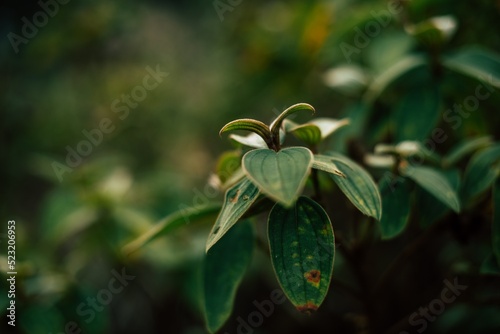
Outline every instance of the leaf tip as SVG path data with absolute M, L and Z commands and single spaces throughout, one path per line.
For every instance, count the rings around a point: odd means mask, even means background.
M 309 300 L 306 304 L 296 306 L 296 308 L 299 312 L 304 313 L 309 315 L 313 312 L 318 311 L 316 310 L 320 307 Z

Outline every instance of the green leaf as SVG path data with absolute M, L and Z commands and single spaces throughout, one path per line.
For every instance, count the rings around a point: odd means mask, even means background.
M 326 138 L 341 128 L 350 124 L 350 119 L 346 118 L 339 120 L 328 118 L 316 118 L 309 122 L 309 123 L 317 126 L 320 130 L 321 134 L 321 138 L 324 139 Z
M 259 194 L 259 190 L 251 181 L 245 178 L 243 180 L 226 191 L 225 196 L 224 203 L 220 213 L 209 235 L 206 246 L 206 252 L 221 239 L 238 221 L 256 200 Z
M 494 184 L 493 189 L 493 216 L 492 235 L 492 239 L 493 253 L 495 256 L 498 264 L 500 267 L 500 178 L 497 178 Z
M 490 187 L 500 172 L 497 168 L 492 168 L 500 161 L 500 144 L 495 145 L 480 151 L 472 157 L 466 169 L 464 177 L 464 181 L 461 188 L 461 198 L 463 202 L 467 202 L 472 198 L 482 193 Z
M 473 139 L 467 139 L 456 145 L 450 152 L 450 153 L 443 158 L 443 165 L 447 167 L 454 165 L 467 156 L 472 153 L 482 148 L 489 146 L 493 143 L 492 138 L 488 136 L 484 136 L 486 137 L 481 137 Z
M 285 118 L 298 111 L 304 110 L 308 110 L 312 112 L 313 114 L 315 113 L 315 109 L 310 105 L 306 103 L 299 103 L 294 105 L 293 105 L 288 108 L 281 113 L 273 122 L 270 126 L 270 130 L 272 135 L 272 138 L 278 138 L 280 129 Z
M 291 133 L 300 140 L 304 142 L 308 145 L 312 146 L 316 145 L 322 141 L 322 135 L 320 129 L 316 125 L 305 123 L 307 124 L 300 125 L 289 130 Z
M 215 219 L 221 208 L 221 204 L 214 204 L 200 207 L 187 207 L 168 216 L 158 222 L 148 231 L 123 247 L 122 251 L 126 256 L 134 252 L 160 236 L 165 235 L 182 226 L 192 223 L 199 223 Z
M 243 136 L 235 134 L 231 134 L 230 133 L 229 138 L 238 143 L 249 147 L 256 148 L 267 148 L 267 145 L 264 139 L 259 135 L 255 133 L 252 133 L 246 136 Z
M 391 176 L 382 179 L 379 185 L 382 201 L 383 214 L 380 220 L 380 223 L 382 239 L 389 239 L 397 236 L 404 230 L 407 224 L 410 212 L 410 190 L 408 186 L 408 182 L 404 182 L 404 178 L 398 179 L 398 177 L 391 173 Z
M 346 177 L 338 168 L 331 157 L 325 155 L 321 155 L 317 154 L 319 155 L 314 155 L 314 159 L 312 167 L 319 170 L 329 173 L 338 175 L 345 178 Z
M 429 85 L 415 89 L 404 95 L 396 106 L 394 111 L 395 123 L 395 129 L 396 141 L 413 140 L 421 141 L 428 137 L 429 133 L 433 130 L 440 116 L 440 110 L 441 100 L 440 95 L 436 87 Z
M 305 184 L 312 165 L 313 155 L 309 149 L 302 147 L 292 147 L 283 149 L 278 152 L 268 149 L 257 149 L 246 153 L 243 158 L 243 169 L 250 180 L 265 194 L 274 200 L 281 203 L 285 206 L 291 206 L 299 196 Z
M 241 165 L 241 154 L 238 150 L 236 151 L 228 151 L 223 153 L 219 158 L 217 162 L 216 169 L 216 174 L 218 177 L 221 184 L 223 184 L 230 180 L 233 175 L 237 172 Z M 256 135 L 259 139 L 261 138 Z
M 422 166 L 408 166 L 403 169 L 403 175 L 410 178 L 440 201 L 456 212 L 460 212 L 460 202 L 456 192 L 446 178 L 441 173 L 434 169 Z
M 272 144 L 271 133 L 267 125 L 257 120 L 251 119 L 239 119 L 228 123 L 221 129 L 219 134 L 221 135 L 226 132 L 230 131 L 241 130 L 246 130 L 255 133 L 261 137 L 268 146 Z
M 332 178 L 347 197 L 363 214 L 373 217 L 380 221 L 382 214 L 382 208 L 381 197 L 378 188 L 373 179 L 361 166 L 350 159 L 340 154 L 331 152 L 327 155 L 332 158 L 336 166 L 345 177 L 342 177 L 332 173 Z
M 253 231 L 252 226 L 247 220 L 235 226 L 215 245 L 208 252 L 205 259 L 203 271 L 204 275 L 204 308 L 205 318 L 208 330 L 212 333 L 217 332 L 229 318 L 231 314 L 236 293 L 238 287 L 250 262 L 253 249 Z
M 497 260 L 494 254 L 490 254 L 485 260 L 482 264 L 480 269 L 480 273 L 486 275 L 491 275 L 500 276 L 500 265 Z
M 329 217 L 320 205 L 308 198 L 302 196 L 297 201 L 294 207 L 288 209 L 276 203 L 269 216 L 268 225 L 268 235 L 272 262 L 278 281 L 287 297 L 297 309 L 303 312 L 316 311 L 326 297 L 332 276 L 335 252 L 333 231 Z
M 440 201 L 436 201 L 434 196 L 422 188 L 417 188 L 415 196 L 417 205 L 416 214 L 418 217 L 419 223 L 422 228 L 426 228 L 432 225 L 436 221 L 440 219 L 451 209 Z M 460 184 L 460 172 L 456 169 L 451 170 L 446 170 L 441 172 L 446 178 L 454 190 L 458 192 Z
M 426 66 L 428 63 L 427 59 L 422 55 L 412 55 L 403 58 L 392 66 L 386 70 L 379 76 L 374 79 L 369 86 L 367 92 L 365 96 L 365 100 L 370 104 L 374 102 L 382 93 L 385 89 L 398 79 L 412 70 L 420 68 Z
M 460 73 L 474 78 L 481 81 L 485 81 L 497 88 L 500 88 L 500 59 L 499 55 L 486 50 L 475 48 L 469 48 L 457 52 L 453 55 L 443 60 L 443 65 L 450 69 Z

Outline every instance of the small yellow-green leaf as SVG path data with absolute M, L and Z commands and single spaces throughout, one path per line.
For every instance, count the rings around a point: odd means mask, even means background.
M 289 131 L 296 137 L 308 145 L 312 146 L 316 145 L 321 142 L 322 138 L 321 132 L 319 128 L 315 125 L 305 123 L 307 124 L 300 125 L 293 128 Z
M 311 199 L 302 196 L 297 201 L 294 207 L 288 209 L 276 203 L 269 216 L 268 225 L 268 235 L 272 262 L 278 281 L 287 297 L 298 310 L 308 313 L 317 310 L 326 297 L 332 276 L 335 251 L 333 230 L 328 216 L 321 206 Z
M 243 168 L 247 176 L 261 191 L 272 199 L 288 207 L 294 203 L 302 191 L 308 177 L 313 160 L 313 155 L 311 151 L 304 147 L 293 147 L 283 149 L 278 152 L 268 149 L 257 149 L 246 153 L 243 158 Z
M 232 228 L 255 201 L 259 194 L 258 188 L 249 180 L 246 177 L 231 188 L 226 191 L 224 203 L 220 213 L 209 235 L 206 246 L 207 251 L 214 245 Z
M 204 305 L 204 312 L 207 329 L 212 333 L 217 332 L 225 323 L 231 314 L 236 293 L 238 287 L 250 262 L 253 249 L 253 231 L 252 226 L 247 220 L 233 227 L 216 245 L 207 252 L 203 269 L 204 297 L 203 301 Z

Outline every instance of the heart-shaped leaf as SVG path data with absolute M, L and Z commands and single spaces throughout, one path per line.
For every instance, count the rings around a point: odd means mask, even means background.
M 219 134 L 221 135 L 224 133 L 229 131 L 242 130 L 250 131 L 260 136 L 269 147 L 272 145 L 271 133 L 267 125 L 257 120 L 251 119 L 239 119 L 228 123 L 221 129 Z
M 238 287 L 250 262 L 253 249 L 253 231 L 252 226 L 247 220 L 233 227 L 216 245 L 207 252 L 203 267 L 204 289 L 204 310 L 205 318 L 208 330 L 212 333 L 217 332 L 227 320 L 231 314 L 236 293 Z
M 335 164 L 340 172 L 346 176 L 342 177 L 332 173 L 332 177 L 341 190 L 354 205 L 364 214 L 373 217 L 378 220 L 380 220 L 382 215 L 382 210 L 381 197 L 377 187 L 373 179 L 361 166 L 350 159 L 340 154 L 332 152 L 328 154 Z
M 300 194 L 308 177 L 313 160 L 313 154 L 309 149 L 302 147 L 293 147 L 283 149 L 278 152 L 268 149 L 257 149 L 246 153 L 243 158 L 243 169 L 250 180 L 265 194 L 274 200 L 288 207 L 294 203 Z
M 315 113 L 315 109 L 310 105 L 306 103 L 300 103 L 293 105 L 288 108 L 281 113 L 273 122 L 270 126 L 270 130 L 272 135 L 272 138 L 278 138 L 279 134 L 279 131 L 285 118 L 298 111 L 304 110 L 308 110 L 312 112 L 313 114 Z
M 401 233 L 406 226 L 410 212 L 410 189 L 408 189 L 408 182 L 404 182 L 404 178 L 398 182 L 397 176 L 391 174 L 391 176 L 382 179 L 379 185 L 382 201 L 383 214 L 380 220 L 380 223 L 382 239 L 389 239 L 395 237 Z
M 410 165 L 402 170 L 403 174 L 413 180 L 424 189 L 431 193 L 436 198 L 456 212 L 460 212 L 460 202 L 456 192 L 446 178 L 438 171 L 428 167 L 420 166 L 412 166 Z
M 206 246 L 207 251 L 220 240 L 243 215 L 255 201 L 260 193 L 258 189 L 249 179 L 245 178 L 226 191 L 224 203 L 219 215 L 209 235 Z
M 298 310 L 308 313 L 317 310 L 326 296 L 332 276 L 335 252 L 333 231 L 329 217 L 320 205 L 308 198 L 302 196 L 297 201 L 294 207 L 288 209 L 276 203 L 269 216 L 268 225 L 268 233 L 272 264 L 279 282 L 287 297 Z

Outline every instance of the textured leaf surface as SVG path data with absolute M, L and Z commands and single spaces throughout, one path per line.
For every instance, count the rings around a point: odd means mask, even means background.
M 410 212 L 410 190 L 408 186 L 408 182 L 404 182 L 404 179 L 400 180 L 392 174 L 391 177 L 383 178 L 379 185 L 382 201 L 383 214 L 380 221 L 381 233 L 383 239 L 389 239 L 397 236 L 405 229 Z
M 350 159 L 338 153 L 329 153 L 328 156 L 332 158 L 336 166 L 345 177 L 343 177 L 333 174 L 332 177 L 341 190 L 354 205 L 364 214 L 373 217 L 378 220 L 380 220 L 382 215 L 382 203 L 380 194 L 378 188 L 373 179 L 364 168 Z
M 213 333 L 220 329 L 227 320 L 231 314 L 236 293 L 238 287 L 250 262 L 253 249 L 253 233 L 252 226 L 247 220 L 233 227 L 216 245 L 207 252 L 203 269 L 204 285 L 204 306 L 205 318 L 208 330 Z
M 464 181 L 461 188 L 461 198 L 463 202 L 467 201 L 483 192 L 490 187 L 499 174 L 498 165 L 500 161 L 500 145 L 496 144 L 477 153 L 472 157 L 466 170 L 464 177 Z M 497 168 L 493 168 L 495 164 L 497 164 Z
M 298 310 L 305 312 L 315 311 L 321 304 L 326 296 L 332 276 L 335 251 L 333 230 L 329 218 L 321 206 L 308 197 L 300 197 L 294 207 L 288 209 L 276 203 L 269 216 L 268 232 L 272 263 L 279 282 L 287 297 Z
M 201 207 L 187 207 L 176 212 L 166 217 L 153 226 L 150 230 L 123 247 L 123 253 L 127 255 L 136 251 L 158 237 L 167 234 L 180 227 L 192 223 L 196 223 L 204 221 L 208 221 L 216 218 L 221 208 L 221 204 L 214 204 Z
M 271 134 L 268 126 L 262 122 L 257 120 L 251 119 L 239 119 L 228 123 L 220 131 L 220 135 L 226 132 L 239 130 L 243 130 L 250 131 L 258 135 L 263 139 L 265 143 L 269 145 L 271 142 Z
M 248 179 L 245 178 L 226 191 L 223 206 L 217 219 L 209 235 L 206 246 L 207 251 L 225 235 L 238 221 L 256 200 L 260 192 L 256 186 Z
M 313 154 L 309 149 L 302 147 L 290 147 L 277 152 L 267 149 L 258 149 L 246 153 L 243 158 L 243 167 L 248 178 L 265 194 L 274 200 L 281 203 L 285 206 L 291 206 L 299 196 L 304 186 L 310 171 L 313 160 Z
M 458 213 L 460 210 L 460 202 L 456 192 L 446 178 L 446 177 L 436 170 L 428 167 L 420 166 L 408 166 L 404 171 L 404 175 L 410 178 L 440 201 L 449 207 L 454 211 Z

